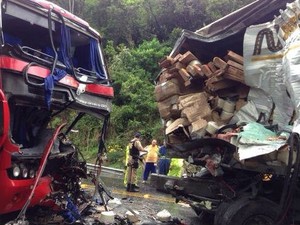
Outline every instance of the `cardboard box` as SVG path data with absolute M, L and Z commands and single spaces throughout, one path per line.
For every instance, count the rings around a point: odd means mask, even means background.
M 198 120 L 194 122 L 189 126 L 189 130 L 191 138 L 194 139 L 202 138 L 205 134 L 206 133 L 207 121 L 203 119 L 199 118 Z
M 169 80 L 175 77 L 174 76 L 174 75 L 167 72 L 167 70 L 166 70 L 164 71 L 163 71 L 159 77 L 159 84 L 160 84 Z
M 202 118 L 207 117 L 211 114 L 211 110 L 212 111 L 208 102 L 202 103 L 204 102 L 194 102 L 193 104 L 188 107 L 183 108 L 181 112 L 181 116 L 184 117 L 186 117 L 190 123 L 191 123 L 195 122 L 200 116 Z
M 169 119 L 170 118 L 172 114 L 171 109 L 173 104 L 177 105 L 179 95 L 174 95 L 162 101 L 157 103 L 158 108 L 161 118 L 165 119 Z
M 168 135 L 181 128 L 185 131 L 185 127 L 190 125 L 190 122 L 186 119 L 188 118 L 180 118 L 176 120 L 166 128 L 166 135 Z
M 208 100 L 208 95 L 204 92 L 200 92 L 198 93 L 194 93 L 182 96 L 181 95 L 178 99 L 179 105 L 179 109 L 182 110 L 182 109 L 194 104 L 194 102 L 199 102 L 199 104 L 207 104 Z
M 158 106 L 159 113 L 161 118 L 165 119 L 169 119 L 171 116 L 171 114 L 170 107 L 164 106 L 160 106 L 160 107 Z
M 176 95 L 180 94 L 180 89 L 179 82 L 177 79 L 173 78 L 156 86 L 155 87 L 155 98 L 157 102 L 162 101 L 174 95 Z
M 171 107 L 170 111 L 171 115 L 172 118 L 176 118 L 176 119 L 180 117 L 181 113 L 181 110 L 180 112 L 178 104 L 173 104 Z

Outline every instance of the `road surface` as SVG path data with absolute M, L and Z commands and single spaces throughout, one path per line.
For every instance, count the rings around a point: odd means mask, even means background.
M 180 220 L 183 224 L 190 225 L 212 225 L 212 222 L 203 222 L 188 205 L 180 202 L 176 204 L 174 198 L 170 195 L 165 193 L 159 192 L 148 184 L 140 184 L 140 192 L 127 192 L 124 187 L 123 180 L 118 177 L 111 177 L 101 176 L 101 180 L 102 180 L 105 186 L 111 193 L 111 194 L 115 199 L 108 201 L 108 205 L 109 209 L 113 210 L 117 215 L 124 216 L 128 209 L 134 210 L 139 213 L 138 217 L 141 220 L 139 224 L 147 223 L 156 224 L 157 220 L 157 213 L 163 210 L 167 210 L 171 215 L 173 219 L 176 218 Z M 84 188 L 92 190 L 93 188 L 92 184 L 85 183 L 83 186 Z

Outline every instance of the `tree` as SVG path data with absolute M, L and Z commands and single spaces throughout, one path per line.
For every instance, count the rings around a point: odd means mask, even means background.
M 205 24 L 210 23 L 244 6 L 252 2 L 254 2 L 254 0 L 221 0 L 223 1 L 217 0 L 205 0 L 205 4 L 206 12 L 207 16 L 206 17 Z
M 185 29 L 193 31 L 200 29 L 203 26 L 255 0 L 67 0 L 50 0 L 68 10 L 70 1 L 74 1 L 74 14 L 82 18 L 87 21 L 103 35 L 105 41 L 112 40 L 116 46 L 123 43 L 128 46 L 133 47 L 143 42 L 143 40 L 150 40 L 155 37 L 162 41 L 168 41 L 171 33 L 174 29 Z
M 114 106 L 111 117 L 112 132 L 116 134 L 124 134 L 123 138 L 128 140 L 132 136 L 134 132 L 138 130 L 151 138 L 156 136 L 159 128 L 160 130 L 160 120 L 153 93 L 154 91 L 154 84 L 153 82 L 159 71 L 157 63 L 162 57 L 170 51 L 170 48 L 159 42 L 158 39 L 155 38 L 149 41 L 145 41 L 136 48 L 130 49 L 126 46 L 122 45 L 115 49 L 112 47 L 112 43 L 109 43 L 110 47 L 106 48 L 114 52 L 118 52 L 111 59 L 109 69 L 111 75 L 114 82 L 115 91 Z M 106 54 L 111 55 L 108 51 Z
M 80 17 L 84 16 L 83 13 L 83 9 L 85 5 L 85 0 L 49 0 L 52 2 L 58 5 L 67 10 Z M 90 0 L 88 1 L 92 1 L 94 0 Z

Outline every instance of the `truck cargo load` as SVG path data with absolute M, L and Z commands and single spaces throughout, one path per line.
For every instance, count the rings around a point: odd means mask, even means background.
M 296 195 L 295 188 L 291 183 L 297 183 L 299 160 L 299 104 L 300 90 L 298 62 L 299 54 L 299 21 L 300 1 L 258 0 L 194 32 L 184 30 L 170 54 L 158 62 L 161 72 L 157 78 L 155 94 L 163 123 L 169 156 L 184 158 L 188 164 L 197 167 L 197 173 L 186 170 L 187 178 L 176 180 L 164 179 L 164 188 L 168 189 L 177 199 L 188 202 L 199 215 L 210 213 L 215 215 L 215 224 L 252 224 L 251 218 L 259 215 L 262 205 L 272 207 L 274 211 L 262 212 L 263 216 L 259 217 L 260 224 L 275 224 L 275 220 L 281 223 L 294 217 L 297 213 L 290 215 L 288 206 L 293 206 L 292 196 Z M 237 208 L 250 207 L 256 208 L 243 217 L 237 218 L 240 212 Z M 159 90 L 163 87 L 169 87 L 164 89 L 164 98 Z

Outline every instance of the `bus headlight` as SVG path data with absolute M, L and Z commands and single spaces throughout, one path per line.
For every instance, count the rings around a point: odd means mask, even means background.
M 29 172 L 29 178 L 34 178 L 35 176 L 35 170 L 34 169 L 30 169 Z
M 27 178 L 28 176 L 28 169 L 25 167 L 21 169 L 21 175 L 23 178 Z
M 13 174 L 14 177 L 18 177 L 20 175 L 21 171 L 18 165 L 14 165 L 13 168 L 13 172 L 12 170 Z

